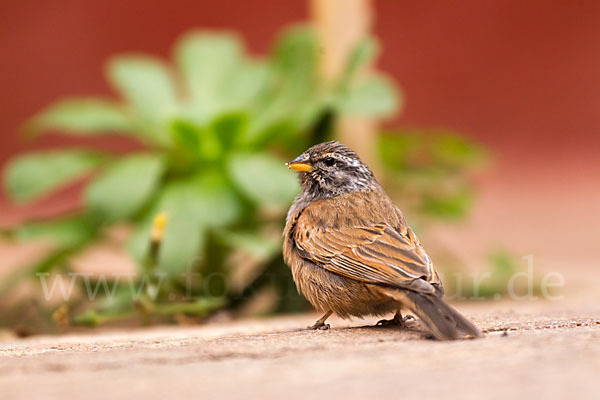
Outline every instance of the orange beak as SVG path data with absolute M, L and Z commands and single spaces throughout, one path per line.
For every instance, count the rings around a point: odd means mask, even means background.
M 292 169 L 301 172 L 309 172 L 313 169 L 312 165 L 308 162 L 309 158 L 309 156 L 307 153 L 303 153 L 303 154 L 299 156 L 287 163 L 286 162 L 286 166 L 290 169 Z

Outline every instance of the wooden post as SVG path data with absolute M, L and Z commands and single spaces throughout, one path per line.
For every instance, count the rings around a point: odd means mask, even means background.
M 321 47 L 321 73 L 325 79 L 332 79 L 340 74 L 344 66 L 347 57 L 359 40 L 369 34 L 372 24 L 373 16 L 371 0 L 311 0 L 311 16 L 319 38 Z M 377 162 L 374 152 L 375 139 L 377 132 L 377 122 L 371 118 L 365 117 L 345 116 L 338 121 L 336 128 L 336 136 L 341 142 L 350 146 L 360 155 L 363 160 L 373 168 L 377 169 Z M 363 74 L 369 71 L 362 71 Z

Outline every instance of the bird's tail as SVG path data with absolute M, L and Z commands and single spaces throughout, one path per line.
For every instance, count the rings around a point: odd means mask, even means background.
M 418 316 L 428 328 L 435 337 L 440 340 L 453 340 L 462 338 L 466 336 L 477 337 L 482 337 L 481 331 L 457 311 L 437 296 L 406 290 L 388 288 L 384 289 L 386 294 L 400 302 L 407 308 Z

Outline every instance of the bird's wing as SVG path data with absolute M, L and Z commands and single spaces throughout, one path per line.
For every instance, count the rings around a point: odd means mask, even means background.
M 378 224 L 366 227 L 355 227 L 316 229 L 309 217 L 302 215 L 297 221 L 294 234 L 294 241 L 302 257 L 331 272 L 353 279 L 369 283 L 395 286 L 428 293 L 434 293 L 441 289 L 440 280 L 431 261 L 414 234 L 407 225 L 403 225 L 399 232 L 384 224 Z

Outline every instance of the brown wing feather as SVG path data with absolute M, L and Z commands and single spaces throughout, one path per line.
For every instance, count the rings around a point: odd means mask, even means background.
M 308 259 L 331 272 L 350 278 L 369 283 L 380 284 L 402 287 L 422 292 L 433 293 L 441 289 L 439 277 L 427 255 L 414 234 L 406 225 L 402 226 L 399 232 L 384 224 L 375 224 L 371 226 L 355 227 L 315 228 L 316 224 L 311 219 L 311 213 L 303 213 L 297 221 L 294 236 L 295 244 L 302 257 Z

